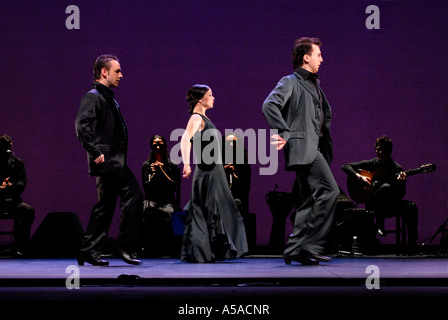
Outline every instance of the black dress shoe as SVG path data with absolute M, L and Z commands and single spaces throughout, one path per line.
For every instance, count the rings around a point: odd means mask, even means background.
M 310 257 L 302 256 L 297 259 L 297 260 L 300 264 L 305 265 L 318 265 L 319 263 L 319 261 Z
M 133 258 L 133 256 L 127 252 L 122 249 L 117 249 L 117 252 L 120 258 L 124 261 L 129 264 L 138 265 L 142 262 L 141 261 L 137 259 Z
M 303 265 L 318 265 L 319 263 L 320 262 L 316 260 L 309 257 L 309 256 L 302 254 L 298 256 L 288 257 L 284 257 L 285 264 L 290 265 L 292 261 L 295 261 Z
M 331 259 L 330 257 L 322 255 L 316 252 L 309 252 L 309 258 L 317 261 L 326 262 L 330 261 Z
M 83 266 L 85 262 L 95 266 L 108 266 L 109 264 L 109 262 L 104 260 L 98 259 L 100 258 L 95 258 L 88 254 L 84 253 L 79 253 L 77 257 L 78 264 L 79 266 Z

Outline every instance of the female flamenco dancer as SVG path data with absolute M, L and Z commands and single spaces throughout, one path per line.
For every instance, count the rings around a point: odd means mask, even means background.
M 242 219 L 227 183 L 220 153 L 220 138 L 215 126 L 205 114 L 206 110 L 213 108 L 215 98 L 212 94 L 212 90 L 206 85 L 194 85 L 187 93 L 188 110 L 191 115 L 181 141 L 181 149 L 183 164 L 183 177 L 187 178 L 191 175 L 190 158 L 191 146 L 193 146 L 197 162 L 194 172 L 190 200 L 184 208 L 187 214 L 181 254 L 181 261 L 196 263 L 207 263 L 239 258 L 246 254 L 248 249 L 244 225 Z

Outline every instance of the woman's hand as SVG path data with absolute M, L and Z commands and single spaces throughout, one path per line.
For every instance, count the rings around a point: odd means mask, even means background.
M 191 174 L 191 168 L 189 164 L 184 164 L 183 171 L 183 178 L 188 178 Z

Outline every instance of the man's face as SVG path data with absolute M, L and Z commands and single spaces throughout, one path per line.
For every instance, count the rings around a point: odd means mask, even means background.
M 112 60 L 108 62 L 110 67 L 109 69 L 103 68 L 102 71 L 102 77 L 103 75 L 105 85 L 111 88 L 118 87 L 119 81 L 123 78 L 123 74 L 121 72 L 121 68 L 119 62 L 115 60 Z
M 233 135 L 228 135 L 225 140 L 226 141 L 226 145 L 231 146 L 229 147 L 233 147 L 235 144 L 237 140 L 237 137 Z
M 2 140 L 0 144 L 0 161 L 3 162 L 9 158 L 11 154 L 10 152 L 12 149 L 12 144 Z
M 384 162 L 385 161 L 389 160 L 391 157 L 391 153 L 385 149 L 382 145 L 377 145 L 376 148 L 376 153 L 379 160 Z
M 304 58 L 304 63 L 302 67 L 307 70 L 313 73 L 317 73 L 319 69 L 320 65 L 323 61 L 322 55 L 320 49 L 320 47 L 314 44 L 312 44 L 312 50 L 309 54 L 305 54 L 303 60 Z

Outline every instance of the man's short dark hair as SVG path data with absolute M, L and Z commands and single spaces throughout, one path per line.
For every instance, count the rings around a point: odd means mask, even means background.
M 318 38 L 315 38 L 303 37 L 294 41 L 294 44 L 292 52 L 292 58 L 293 66 L 294 70 L 303 65 L 303 58 L 305 54 L 310 54 L 312 51 L 312 44 L 316 45 L 320 47 L 322 43 L 321 42 Z
M 96 80 L 100 79 L 101 75 L 101 71 L 104 67 L 105 68 L 109 71 L 110 65 L 110 61 L 114 60 L 118 62 L 118 58 L 114 55 L 110 54 L 105 54 L 98 57 L 97 57 L 94 63 L 93 67 L 94 79 Z
M 0 136 L 0 153 L 2 154 L 6 152 L 7 150 L 11 150 L 12 146 L 12 141 L 11 137 L 5 134 Z
M 388 137 L 387 136 L 384 136 L 377 138 L 375 142 L 375 148 L 380 147 L 384 150 L 383 151 L 387 152 L 391 154 L 392 154 L 393 144 L 392 140 Z

